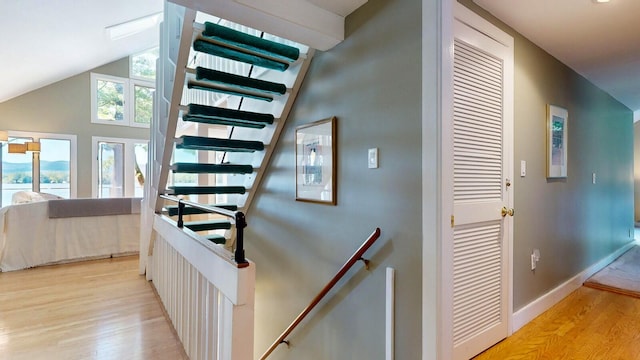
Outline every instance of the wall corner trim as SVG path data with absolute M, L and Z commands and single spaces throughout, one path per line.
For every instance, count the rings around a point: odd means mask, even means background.
M 590 277 L 597 272 L 608 265 L 632 247 L 637 245 L 636 241 L 632 241 L 586 269 L 552 290 L 526 305 L 524 307 L 513 313 L 512 324 L 512 331 L 515 332 L 560 301 L 574 291 L 581 287 L 584 282 Z

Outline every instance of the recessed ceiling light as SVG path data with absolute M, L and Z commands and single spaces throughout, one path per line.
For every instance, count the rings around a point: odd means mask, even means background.
M 594 3 L 606 3 L 610 2 L 610 0 L 593 0 Z

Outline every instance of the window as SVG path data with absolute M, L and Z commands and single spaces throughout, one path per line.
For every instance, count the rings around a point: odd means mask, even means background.
M 132 118 L 131 126 L 148 127 L 151 123 L 153 112 L 153 94 L 155 90 L 154 86 L 147 83 L 134 80 L 131 80 L 131 92 L 133 95 L 133 102 L 131 118 Z
M 71 198 L 71 140 L 65 139 L 42 138 L 40 140 L 41 146 L 40 159 L 40 191 L 53 194 L 65 198 Z
M 2 149 L 2 206 L 6 206 L 11 204 L 13 195 L 18 192 L 23 191 L 37 191 L 33 186 L 33 160 L 32 153 L 20 154 L 14 154 L 8 153 L 8 146 L 4 145 Z M 10 136 L 8 140 L 9 144 L 22 144 L 28 141 L 33 141 L 33 138 L 20 137 L 20 138 Z
M 7 143 L 2 146 L 2 206 L 10 205 L 14 194 L 20 191 L 44 192 L 66 198 L 76 198 L 76 135 L 23 132 L 9 132 L 8 144 L 23 143 L 30 141 L 40 142 L 41 146 L 40 152 L 32 152 L 12 154 L 8 153 Z
M 98 198 L 143 197 L 143 187 L 146 176 L 148 145 L 146 140 L 115 138 L 92 137 L 93 158 L 97 160 L 93 164 L 93 177 L 92 196 Z
M 124 143 L 98 141 L 98 188 L 97 197 L 101 198 L 124 197 Z
M 131 79 L 106 75 L 91 73 L 92 123 L 139 127 L 149 127 L 152 119 L 153 111 L 153 94 L 155 90 L 155 78 L 156 60 L 158 56 L 158 47 L 130 57 L 130 75 Z
M 129 118 L 126 110 L 126 106 L 129 96 L 129 79 L 91 73 L 92 115 L 92 122 L 96 123 L 125 125 L 129 125 Z
M 156 47 L 130 57 L 130 77 L 134 79 L 146 80 L 151 82 L 155 81 L 156 73 L 156 62 L 159 56 L 159 49 L 160 48 Z

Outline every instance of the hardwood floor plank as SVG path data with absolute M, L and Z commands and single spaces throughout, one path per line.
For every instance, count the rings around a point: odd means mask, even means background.
M 20 271 L 0 273 L 0 358 L 13 360 L 56 359 L 188 359 L 180 343 L 164 315 L 158 298 L 144 276 L 138 275 L 138 257 L 133 256 L 42 267 Z
M 526 359 L 570 359 L 591 360 L 614 359 L 627 360 L 640 359 L 640 348 L 637 344 L 640 340 L 640 299 L 585 287 L 581 287 L 566 298 L 506 339 L 474 358 L 478 360 L 495 359 L 505 360 Z

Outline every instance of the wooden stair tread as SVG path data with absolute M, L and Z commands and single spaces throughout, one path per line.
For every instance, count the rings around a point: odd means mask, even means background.
M 251 174 L 254 170 L 252 165 L 230 164 L 219 164 L 197 163 L 173 163 L 170 168 L 173 172 L 180 173 L 199 173 L 222 174 Z
M 204 214 L 209 212 L 193 207 L 189 206 L 185 206 L 183 210 L 183 215 Z M 238 206 L 234 204 L 205 204 L 205 206 L 217 207 L 232 211 L 238 211 Z M 174 216 L 178 215 L 178 205 L 172 205 L 170 206 L 166 206 L 165 208 L 169 216 Z
M 298 48 L 262 38 L 210 22 L 204 22 L 205 29 L 202 32 L 202 37 L 205 38 L 223 42 L 231 45 L 251 52 L 259 56 L 274 58 L 289 62 L 296 61 L 300 56 L 300 52 Z
M 227 220 L 204 220 L 200 221 L 196 221 L 184 222 L 184 226 L 188 228 L 193 231 L 222 230 L 220 229 L 226 230 L 231 228 L 231 222 Z
M 241 186 L 170 186 L 168 188 L 170 193 L 174 195 L 180 195 L 203 194 L 243 194 L 246 192 L 246 188 Z
M 227 239 L 223 236 L 218 234 L 209 234 L 204 236 L 206 239 L 210 241 L 220 245 L 224 245 L 225 244 Z
M 263 128 L 268 124 L 273 124 L 275 119 L 272 114 L 261 113 L 224 108 L 195 104 L 190 104 L 187 106 L 188 112 L 182 115 L 183 121 L 188 121 L 213 124 L 254 128 Z
M 285 84 L 262 80 L 248 77 L 202 67 L 196 67 L 195 72 L 195 77 L 197 81 L 207 82 L 225 85 L 253 91 L 261 92 L 271 94 L 284 95 L 287 90 Z
M 196 51 L 208 54 L 261 67 L 279 71 L 283 71 L 288 70 L 290 63 L 269 58 L 261 55 L 223 42 L 219 42 L 215 40 L 209 39 L 204 40 L 198 39 L 193 43 L 193 49 Z
M 176 148 L 185 149 L 205 150 L 216 151 L 241 152 L 251 152 L 264 150 L 264 144 L 259 141 L 254 141 L 231 139 L 223 139 L 203 137 L 193 136 L 188 136 L 184 135 L 177 139 L 176 144 Z

